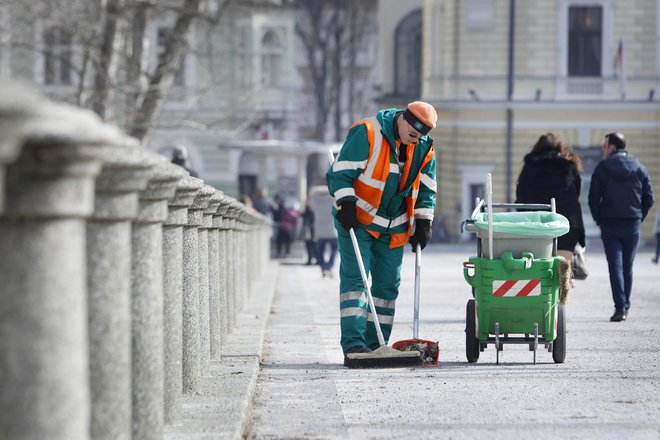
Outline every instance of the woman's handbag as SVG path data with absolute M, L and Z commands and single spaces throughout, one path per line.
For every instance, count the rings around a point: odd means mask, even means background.
M 576 244 L 573 254 L 571 267 L 572 265 L 573 278 L 577 280 L 584 280 L 588 277 L 589 272 L 586 266 L 586 248 L 581 246 L 580 244 Z

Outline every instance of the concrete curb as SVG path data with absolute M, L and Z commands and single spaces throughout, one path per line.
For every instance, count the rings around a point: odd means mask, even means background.
M 223 343 L 221 360 L 211 360 L 208 373 L 202 377 L 199 392 L 191 395 L 184 395 L 182 402 L 182 424 L 166 426 L 165 440 L 174 440 L 242 439 L 248 421 L 261 361 L 264 338 L 279 273 L 279 263 L 271 262 L 264 270 L 262 277 L 255 281 L 245 308 L 237 317 L 236 326 Z

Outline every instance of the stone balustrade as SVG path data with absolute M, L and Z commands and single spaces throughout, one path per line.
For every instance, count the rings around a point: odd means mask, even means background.
M 153 152 L 85 110 L 53 102 L 15 84 L 0 84 L 0 379 L 0 438 L 65 440 L 110 439 L 163 439 L 165 426 L 180 423 L 183 394 L 196 392 L 212 361 L 222 362 L 222 346 L 227 334 L 236 330 L 236 316 L 248 299 L 253 281 L 259 278 L 269 259 L 269 220 Z

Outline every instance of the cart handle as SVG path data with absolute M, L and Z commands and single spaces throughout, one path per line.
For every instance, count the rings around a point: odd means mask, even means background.
M 531 252 L 522 252 L 522 258 L 518 259 L 514 258 L 513 257 L 511 252 L 505 252 L 500 257 L 503 264 L 510 270 L 525 270 L 531 268 L 534 257 Z
M 465 280 L 472 286 L 474 287 L 473 285 L 473 281 L 475 277 L 476 273 L 475 264 L 471 262 L 468 261 L 463 263 L 463 272 Z M 472 274 L 470 274 L 470 271 L 472 271 Z

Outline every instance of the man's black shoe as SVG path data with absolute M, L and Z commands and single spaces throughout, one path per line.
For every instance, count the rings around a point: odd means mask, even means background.
M 356 346 L 358 347 L 353 347 L 347 350 L 344 354 L 344 365 L 347 366 L 347 357 L 345 357 L 349 354 L 358 353 L 369 353 L 373 351 L 369 348 L 365 346 Z
M 626 320 L 628 316 L 629 310 L 630 309 L 624 309 L 624 318 L 622 319 Z
M 627 316 L 626 310 L 622 309 L 616 308 L 614 314 L 610 317 L 610 321 L 615 322 L 620 322 L 625 320 Z

